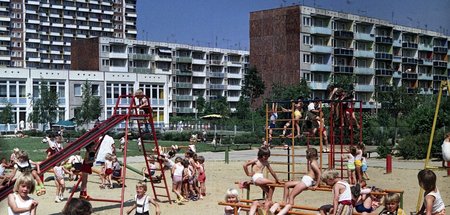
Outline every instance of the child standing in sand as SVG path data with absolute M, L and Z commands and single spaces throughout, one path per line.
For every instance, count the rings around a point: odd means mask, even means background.
M 350 146 L 349 151 L 349 153 L 344 156 L 342 156 L 342 160 L 347 161 L 347 168 L 348 182 L 351 184 L 355 184 L 355 168 L 356 170 L 355 163 L 355 157 L 357 153 L 357 151 L 356 147 L 352 146 Z
M 34 200 L 27 195 L 34 192 L 35 188 L 35 185 L 32 174 L 26 173 L 20 176 L 19 176 L 15 183 L 14 188 L 14 193 L 8 194 L 8 215 L 23 214 L 35 215 L 37 206 L 38 206 L 38 202 Z
M 287 214 L 294 204 L 294 198 L 303 191 L 309 188 L 315 190 L 318 186 L 320 182 L 321 175 L 321 171 L 317 161 L 318 157 L 318 153 L 316 148 L 310 148 L 306 150 L 307 165 L 309 170 L 307 174 L 302 177 L 301 181 L 290 181 L 285 183 L 284 190 L 284 199 L 282 199 L 286 202 L 286 206 L 277 214 L 282 215 Z M 294 187 L 291 193 L 289 193 L 289 188 Z
M 445 167 L 445 162 L 450 162 L 450 132 L 448 133 L 447 133 L 443 142 L 441 146 L 442 150 L 443 161 L 442 162 L 442 166 Z M 450 167 L 446 167 L 449 168 L 450 168 Z
M 252 177 L 252 182 L 259 187 L 267 194 L 265 199 L 271 202 L 274 190 L 274 187 L 268 186 L 268 184 L 279 183 L 279 181 L 276 174 L 271 167 L 268 161 L 270 154 L 270 150 L 267 148 L 260 148 L 257 155 L 258 157 L 252 160 L 247 161 L 243 166 L 246 175 Z M 263 171 L 266 167 L 273 177 L 274 177 L 275 181 L 268 179 L 264 178 Z M 251 173 L 248 169 L 248 166 L 252 166 L 252 170 Z
M 63 196 L 65 189 L 65 180 L 64 182 L 65 173 L 71 173 L 62 165 L 64 162 L 63 160 L 63 163 L 59 163 L 53 168 L 54 174 L 55 183 L 56 189 L 56 193 L 55 202 L 57 203 L 61 202 L 64 198 Z
M 160 210 L 159 206 L 150 196 L 146 195 L 147 187 L 145 183 L 140 181 L 139 181 L 136 186 L 136 194 L 134 198 L 134 205 L 127 212 L 127 214 L 129 214 L 135 209 L 137 210 L 136 211 L 135 215 L 147 215 L 151 214 L 149 213 L 150 209 L 149 204 L 150 202 L 155 208 L 155 213 L 156 215 L 160 215 Z
M 199 165 L 198 170 L 199 174 L 198 177 L 198 181 L 200 184 L 200 199 L 204 199 L 203 198 L 206 194 L 206 184 L 205 186 L 206 176 L 204 164 L 205 158 L 202 156 L 198 156 L 197 160 L 198 160 Z
M 436 175 L 433 171 L 428 169 L 425 169 L 418 172 L 418 179 L 419 185 L 424 191 L 424 200 L 423 204 L 421 208 L 417 214 L 438 215 L 445 215 L 445 205 L 443 201 L 439 191 L 436 185 Z
M 180 157 L 178 157 L 175 159 L 175 163 L 172 168 L 172 185 L 173 183 L 172 192 L 174 192 L 176 194 L 177 198 L 176 203 L 180 203 L 187 200 L 181 195 L 181 193 L 184 167 L 182 163 L 183 161 L 184 160 Z

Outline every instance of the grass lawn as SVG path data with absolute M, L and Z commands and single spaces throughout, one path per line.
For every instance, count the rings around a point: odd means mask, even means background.
M 26 138 L 0 138 L 0 158 L 6 157 L 8 161 L 14 148 L 18 148 L 24 150 L 28 152 L 31 160 L 36 161 L 41 161 L 45 159 L 46 155 L 45 151 L 47 150 L 48 144 L 46 143 L 42 143 L 42 138 L 38 137 L 28 137 Z M 197 152 L 214 151 L 224 151 L 226 147 L 219 147 L 215 148 L 210 144 L 198 143 L 196 146 Z M 128 146 L 128 156 L 135 156 L 142 155 L 142 152 L 139 152 L 136 140 L 130 140 Z M 169 146 L 173 145 L 186 146 L 188 145 L 188 141 L 165 141 L 161 140 L 157 142 L 161 146 Z M 122 156 L 121 150 L 118 150 L 120 144 L 119 140 L 115 140 L 118 158 Z M 239 149 L 237 146 L 233 145 L 230 149 Z

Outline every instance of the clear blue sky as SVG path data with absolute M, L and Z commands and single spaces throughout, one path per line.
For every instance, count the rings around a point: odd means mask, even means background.
M 281 5 L 288 6 L 295 4 L 299 4 L 356 14 L 392 21 L 397 24 L 431 30 L 444 33 L 450 36 L 450 0 L 137 0 L 137 8 L 138 18 L 137 27 L 139 40 L 144 40 L 179 43 L 213 47 L 229 48 L 249 50 L 249 12 L 280 7 Z

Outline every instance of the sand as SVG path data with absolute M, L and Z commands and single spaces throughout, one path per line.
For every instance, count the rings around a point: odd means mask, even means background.
M 223 207 L 216 204 L 224 199 L 224 193 L 227 188 L 236 188 L 235 181 L 244 180 L 248 179 L 244 174 L 242 167 L 243 161 L 238 161 L 227 163 L 216 161 L 206 162 L 207 180 L 207 195 L 204 200 L 188 202 L 183 205 L 160 203 L 162 214 L 196 214 L 200 215 L 223 214 Z M 417 174 L 418 170 L 412 169 L 394 169 L 391 174 L 384 174 L 385 170 L 381 168 L 370 167 L 368 172 L 371 178 L 368 182 L 369 185 L 384 188 L 404 190 L 404 208 L 408 213 L 415 210 L 417 202 L 419 190 L 417 179 Z M 55 191 L 54 181 L 46 182 L 47 194 L 43 196 L 32 196 L 39 201 L 38 214 L 59 214 L 64 206 L 65 202 L 59 203 L 54 203 Z M 330 192 L 312 191 L 307 191 L 296 197 L 296 204 L 315 206 L 317 207 L 323 204 L 331 203 L 332 198 Z M 99 183 L 99 178 L 94 175 L 88 179 L 90 182 L 88 186 L 89 194 L 98 198 L 102 198 L 119 199 L 120 193 L 120 189 L 101 189 L 98 187 Z M 436 171 L 438 178 L 438 186 L 446 204 L 447 211 L 450 211 L 450 177 L 442 177 L 447 173 L 444 171 Z M 120 210 L 120 204 L 115 203 L 93 202 L 94 214 L 119 214 Z M 130 205 L 135 192 L 135 184 L 141 177 L 131 171 L 127 171 L 127 188 L 125 194 L 126 205 Z M 251 198 L 261 198 L 261 193 L 258 187 L 252 187 Z M 3 200 L 0 204 L 0 214 L 6 214 L 7 201 Z M 277 189 L 275 192 L 274 200 L 281 200 L 282 189 Z M 139 168 L 143 167 L 144 163 L 133 163 L 132 166 Z M 66 181 L 68 188 L 75 183 Z M 68 197 L 68 191 L 64 195 Z M 76 192 L 75 196 L 80 195 Z M 47 177 L 52 174 L 46 174 Z

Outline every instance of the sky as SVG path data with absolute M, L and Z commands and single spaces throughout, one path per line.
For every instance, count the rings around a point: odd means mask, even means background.
M 138 40 L 179 43 L 201 46 L 249 50 L 249 20 L 250 12 L 300 4 L 304 5 L 366 16 L 386 20 L 396 24 L 430 30 L 450 35 L 450 0 L 137 0 L 137 9 L 138 19 L 137 23 L 138 35 Z

